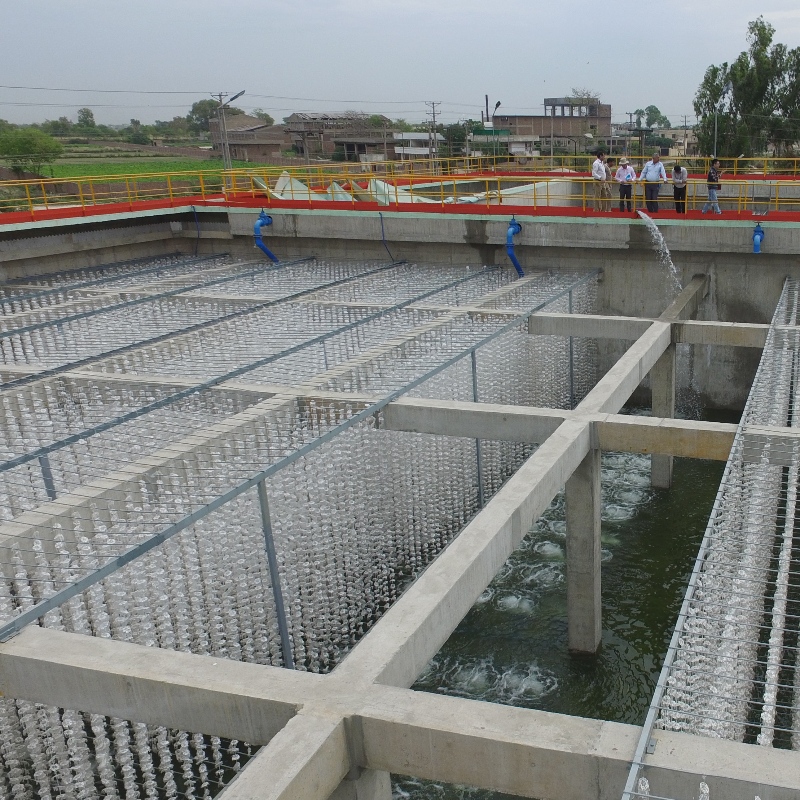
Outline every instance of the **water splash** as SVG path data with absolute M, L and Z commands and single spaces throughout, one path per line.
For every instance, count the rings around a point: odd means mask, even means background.
M 680 292 L 682 288 L 679 274 L 671 258 L 671 255 L 663 236 L 654 221 L 646 214 L 642 211 L 636 212 L 644 222 L 648 230 L 653 247 L 658 257 L 660 264 L 666 269 L 671 280 L 675 291 Z
M 649 782 L 647 778 L 642 777 L 638 779 L 637 794 L 641 797 L 650 797 L 650 787 Z

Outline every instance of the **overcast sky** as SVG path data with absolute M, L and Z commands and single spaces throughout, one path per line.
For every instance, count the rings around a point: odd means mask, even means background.
M 591 88 L 611 105 L 615 121 L 627 120 L 626 113 L 653 103 L 677 125 L 685 114 L 693 122 L 692 99 L 708 65 L 732 60 L 746 47 L 746 23 L 761 14 L 777 28 L 776 41 L 800 47 L 800 8 L 797 0 L 768 0 L 763 6 L 748 0 L 674 0 L 662 2 L 620 0 L 607 4 L 589 0 L 185 0 L 0 0 L 0 117 L 19 124 L 67 116 L 74 120 L 79 106 L 92 107 L 97 123 L 121 124 L 135 117 L 146 123 L 186 114 L 192 102 L 215 92 L 247 92 L 236 104 L 247 111 L 260 106 L 278 120 L 294 111 L 362 111 L 419 121 L 425 118 L 425 100 L 442 101 L 438 109 L 444 122 L 480 117 L 484 94 L 510 113 L 543 113 L 543 97 L 568 95 L 573 87 Z M 44 91 L 10 87 L 41 87 L 81 91 Z

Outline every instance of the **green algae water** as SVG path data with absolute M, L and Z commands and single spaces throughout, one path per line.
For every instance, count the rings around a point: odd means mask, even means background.
M 564 577 L 565 532 L 563 494 L 556 498 L 415 684 L 414 689 L 567 714 L 641 725 L 644 720 L 724 468 L 721 462 L 676 459 L 672 489 L 655 491 L 649 484 L 650 458 L 642 455 L 606 453 L 602 457 L 603 637 L 597 656 L 573 656 L 567 652 L 566 589 Z M 394 776 L 394 797 L 415 800 L 508 800 L 508 795 Z

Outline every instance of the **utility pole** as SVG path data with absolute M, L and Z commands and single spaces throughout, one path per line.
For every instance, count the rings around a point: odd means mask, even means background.
M 629 150 L 630 140 L 633 127 L 633 120 L 634 112 L 625 112 L 629 117 L 629 124 L 628 131 L 626 139 L 625 152 L 626 157 L 630 155 Z
M 432 118 L 432 131 L 429 126 L 429 154 L 433 162 L 434 169 L 436 165 L 435 155 L 436 151 L 436 122 L 437 106 L 441 105 L 441 101 L 426 101 L 425 105 L 429 107 L 431 111 L 426 111 L 426 115 Z
M 225 115 L 225 108 L 234 100 L 242 96 L 246 92 L 243 90 L 227 100 L 224 99 L 228 97 L 227 93 L 210 94 L 214 99 L 218 101 L 219 105 L 217 110 L 223 161 L 223 170 L 228 171 L 232 170 L 232 165 Z
M 684 126 L 683 124 L 684 134 L 683 138 L 684 142 L 683 155 L 685 159 L 687 157 L 688 141 L 688 116 L 683 114 Z
M 718 126 L 717 121 L 718 113 L 715 107 L 714 118 L 714 138 L 713 157 L 716 158 L 717 154 L 717 140 Z

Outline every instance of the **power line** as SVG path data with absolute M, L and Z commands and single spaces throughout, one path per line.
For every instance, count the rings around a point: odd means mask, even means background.
M 0 106 L 29 107 L 48 107 L 71 108 L 79 108 L 91 106 L 93 108 L 121 108 L 125 109 L 146 108 L 176 108 L 176 104 L 163 105 L 159 104 L 134 105 L 126 104 L 113 104 L 81 103 L 43 103 L 21 102 L 13 102 L 0 101 Z
M 25 90 L 34 91 L 48 91 L 61 92 L 80 93 L 84 92 L 99 93 L 144 94 L 162 95 L 187 94 L 206 94 L 205 90 L 196 92 L 186 91 L 146 90 L 97 89 L 82 89 L 30 86 L 6 85 L 0 85 L 0 88 L 5 89 Z
M 78 93 L 125 94 L 164 95 L 207 95 L 207 90 L 188 91 L 184 90 L 134 90 L 112 89 L 82 88 L 69 88 L 13 85 L 0 85 L 0 89 Z M 419 104 L 424 101 L 418 100 L 387 101 L 383 100 L 346 99 L 338 100 L 327 98 L 313 98 L 289 96 L 283 96 L 260 94 L 253 94 L 249 96 L 266 99 L 291 100 L 295 101 L 312 102 L 353 103 L 379 105 L 402 105 Z

